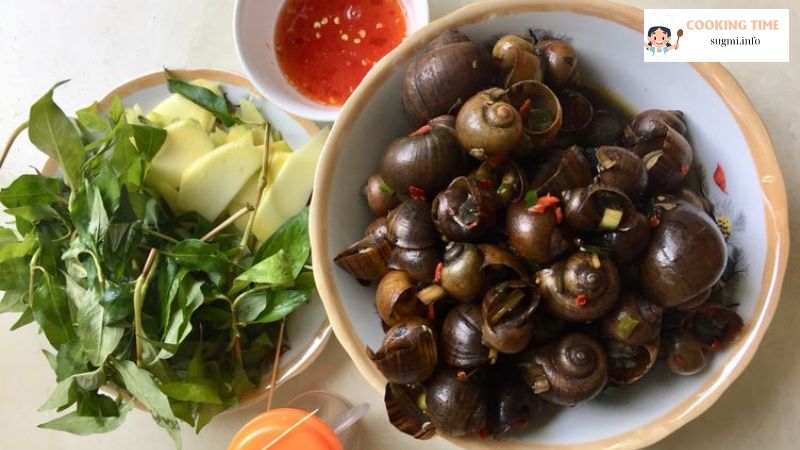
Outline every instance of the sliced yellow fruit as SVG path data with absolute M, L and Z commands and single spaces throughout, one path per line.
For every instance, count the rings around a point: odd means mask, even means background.
M 158 105 L 149 113 L 145 116 L 147 119 L 165 126 L 176 120 L 191 118 L 197 120 L 207 131 L 211 131 L 214 125 L 215 119 L 212 113 L 197 105 L 179 94 L 172 94 Z M 190 83 L 209 89 L 220 96 L 221 92 L 218 83 L 207 80 L 199 79 Z
M 140 116 L 145 115 L 139 104 L 135 104 L 134 106 L 130 107 L 124 109 L 126 121 L 131 124 L 141 124 Z
M 153 184 L 153 188 L 160 194 L 171 209 L 175 214 L 180 213 L 178 206 L 178 191 L 171 186 L 167 183 L 163 181 L 158 181 Z
M 216 127 L 210 134 L 209 136 L 213 143 L 215 147 L 220 146 L 228 142 L 228 135 L 222 128 Z
M 159 151 L 152 160 L 151 167 L 147 177 L 148 184 L 155 187 L 158 182 L 164 182 L 175 190 L 179 188 L 183 171 L 196 160 L 212 151 L 214 147 L 213 143 L 200 123 L 193 119 L 181 119 L 163 127 L 167 132 L 166 140 Z
M 251 136 L 245 136 L 241 139 L 224 145 L 215 149 L 194 162 L 184 171 L 181 181 L 178 197 L 178 207 L 185 211 L 195 211 L 210 221 L 214 221 L 225 209 L 251 176 L 258 170 L 261 164 L 261 153 L 252 143 Z
M 257 199 L 257 192 L 259 183 L 260 169 L 245 183 L 243 188 L 238 192 L 227 208 L 228 213 L 232 214 L 239 210 L 248 204 L 254 205 Z M 277 177 L 292 151 L 285 141 L 272 142 L 270 148 L 270 154 L 269 171 L 267 189 Z M 236 227 L 241 231 L 244 231 L 249 217 L 246 214 L 235 222 Z M 260 153 L 264 150 L 264 145 L 256 146 Z
M 323 146 L 329 134 L 329 129 L 325 128 L 312 137 L 305 145 L 290 155 L 269 188 L 263 195 L 257 210 L 253 230 L 254 235 L 261 241 L 266 239 L 284 222 L 302 210 L 305 206 L 311 194 L 316 167 Z
M 240 119 L 245 122 L 249 124 L 260 125 L 265 125 L 266 121 L 252 101 L 246 99 L 240 100 Z

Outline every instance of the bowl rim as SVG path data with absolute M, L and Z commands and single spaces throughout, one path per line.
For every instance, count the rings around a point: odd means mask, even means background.
M 256 69 L 245 53 L 241 35 L 243 32 L 240 23 L 243 19 L 243 5 L 247 0 L 236 0 L 234 5 L 233 24 L 234 47 L 239 61 L 248 79 L 265 98 L 274 97 L 273 103 L 290 114 L 321 122 L 330 122 L 337 119 L 344 106 L 325 106 L 309 100 L 309 104 L 302 104 L 293 100 L 284 101 L 277 96 L 273 95 L 278 89 L 269 84 L 261 83 Z M 406 13 L 407 24 L 411 33 L 405 37 L 404 41 L 410 38 L 414 32 L 426 26 L 430 21 L 430 9 L 428 0 L 398 0 Z M 414 17 L 409 16 L 409 12 L 406 3 L 413 4 L 415 11 Z M 277 10 L 281 9 L 286 0 L 279 0 L 281 4 Z M 294 89 L 290 85 L 289 89 Z
M 297 355 L 290 359 L 282 359 L 280 368 L 275 383 L 276 388 L 298 375 L 310 367 L 327 346 L 331 333 L 330 321 L 326 318 L 320 325 L 307 345 Z M 261 97 L 268 102 L 272 102 L 269 98 L 260 93 L 246 77 L 238 73 L 226 70 L 207 68 L 198 69 L 170 69 L 170 73 L 180 79 L 196 79 L 201 78 L 215 81 L 248 90 Z M 143 90 L 160 85 L 165 84 L 164 71 L 154 71 L 130 79 L 109 90 L 97 103 L 99 110 L 104 111 L 110 107 L 115 97 L 122 99 Z M 237 405 L 225 411 L 227 413 L 245 408 L 266 398 L 271 387 L 270 382 L 270 371 L 263 375 L 259 385 L 243 393 L 240 397 Z M 287 116 L 298 124 L 312 136 L 320 130 L 314 122 L 294 115 L 286 110 Z M 57 169 L 57 162 L 52 158 L 48 158 L 42 168 L 42 173 L 47 175 L 55 173 Z
M 732 75 L 720 63 L 689 63 L 724 102 L 745 138 L 758 176 L 762 193 L 767 241 L 763 273 L 753 315 L 746 325 L 742 336 L 726 352 L 723 363 L 709 374 L 705 382 L 678 405 L 640 428 L 602 439 L 576 444 L 549 445 L 503 441 L 486 444 L 474 439 L 444 437 L 465 449 L 493 448 L 511 450 L 555 448 L 640 448 L 657 442 L 706 411 L 739 376 L 752 359 L 776 311 L 788 259 L 789 239 L 787 200 L 784 182 L 767 129 L 742 88 Z M 377 391 L 383 392 L 385 379 L 366 356 L 363 343 L 354 329 L 338 294 L 329 252 L 325 221 L 328 214 L 327 199 L 344 140 L 363 107 L 399 63 L 411 59 L 433 39 L 445 30 L 517 13 L 562 11 L 597 17 L 640 32 L 644 26 L 643 9 L 608 1 L 580 0 L 496 0 L 475 3 L 459 9 L 419 30 L 377 64 L 350 98 L 334 126 L 319 162 L 311 207 L 310 234 L 316 283 L 335 334 L 362 375 Z

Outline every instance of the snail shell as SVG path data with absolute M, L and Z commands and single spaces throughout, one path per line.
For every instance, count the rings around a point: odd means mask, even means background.
M 607 354 L 603 347 L 596 339 L 583 334 L 575 333 L 564 336 L 556 342 L 540 348 L 525 356 L 520 365 L 523 381 L 545 400 L 559 405 L 572 406 L 590 400 L 602 391 L 608 380 Z
M 541 290 L 545 305 L 552 314 L 565 320 L 576 322 L 585 322 L 598 319 L 610 311 L 616 302 L 619 294 L 620 286 L 619 274 L 615 264 L 611 260 L 586 251 L 579 251 L 565 260 L 559 261 L 549 268 L 541 271 L 537 274 L 537 282 Z
M 381 346 L 376 353 L 367 347 L 368 356 L 389 382 L 399 384 L 418 384 L 429 378 L 434 371 L 438 359 L 437 354 L 437 344 L 433 329 L 427 321 L 421 318 L 412 316 L 403 319 L 389 329 L 386 333 Z

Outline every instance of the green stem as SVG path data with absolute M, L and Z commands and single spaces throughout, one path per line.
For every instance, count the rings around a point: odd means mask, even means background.
M 31 260 L 29 264 L 29 275 L 28 298 L 29 303 L 33 297 L 35 276 L 35 271 L 38 266 L 37 265 L 41 252 L 41 247 L 38 247 L 32 256 Z
M 236 263 L 242 258 L 249 247 L 249 243 L 252 233 L 257 211 L 262 199 L 264 191 L 268 184 L 269 166 L 271 131 L 271 125 L 267 122 L 265 130 L 265 149 L 262 155 L 262 162 L 254 211 L 249 217 L 239 246 L 239 250 L 234 258 L 233 262 Z
M 142 322 L 142 311 L 143 303 L 146 293 L 147 288 L 152 277 L 153 269 L 157 263 L 158 249 L 152 248 L 149 253 L 141 274 L 137 279 L 134 287 L 133 304 L 134 314 L 135 344 L 136 360 L 137 366 L 141 366 L 142 362 L 142 354 L 144 333 Z
M 172 237 L 154 230 L 149 229 L 147 228 L 143 228 L 143 233 L 148 234 L 167 241 L 172 243 L 176 243 L 180 242 L 180 241 Z

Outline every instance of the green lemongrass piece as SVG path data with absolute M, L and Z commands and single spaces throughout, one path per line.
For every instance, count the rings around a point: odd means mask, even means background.
M 384 181 L 386 180 L 381 179 L 381 181 L 379 185 L 379 189 L 384 193 L 388 195 L 392 195 L 396 192 Z
M 621 210 L 610 208 L 606 208 L 604 211 L 603 216 L 599 225 L 600 229 L 612 231 L 617 229 L 622 219 L 623 215 L 623 211 Z
M 627 312 L 617 321 L 615 328 L 616 334 L 624 338 L 629 337 L 638 325 L 639 321 L 630 316 Z
M 536 204 L 538 200 L 538 194 L 536 190 L 529 190 L 526 194 L 525 198 L 526 206 L 527 208 L 531 208 L 536 205 Z

